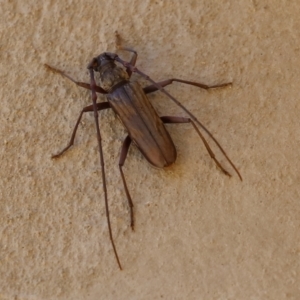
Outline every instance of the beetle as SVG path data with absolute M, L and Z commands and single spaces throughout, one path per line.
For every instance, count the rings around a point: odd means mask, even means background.
M 204 137 L 201 133 L 196 124 L 202 128 L 216 144 L 238 175 L 241 181 L 242 178 L 239 172 L 219 143 L 202 123 L 187 109 L 175 98 L 166 91 L 164 87 L 174 82 L 178 82 L 202 88 L 206 90 L 216 88 L 225 87 L 231 85 L 231 83 L 227 83 L 209 86 L 201 83 L 174 78 L 159 82 L 155 81 L 135 67 L 137 56 L 137 52 L 132 49 L 123 47 L 119 49 L 132 52 L 132 59 L 128 62 L 124 61 L 115 53 L 104 52 L 98 56 L 93 58 L 87 67 L 90 75 L 90 83 L 78 82 L 64 72 L 47 64 L 44 65 L 50 70 L 67 78 L 79 86 L 91 91 L 92 104 L 83 108 L 78 118 L 68 145 L 61 152 L 51 157 L 55 159 L 59 157 L 64 153 L 73 145 L 78 126 L 84 113 L 89 111 L 94 113 L 100 159 L 106 214 L 110 239 L 116 260 L 121 271 L 122 268 L 113 238 L 110 220 L 104 163 L 104 158 L 102 148 L 102 143 L 98 118 L 98 111 L 111 108 L 119 118 L 128 132 L 122 146 L 119 163 L 119 168 L 127 199 L 130 211 L 130 224 L 133 231 L 134 225 L 133 202 L 129 192 L 123 171 L 124 162 L 125 162 L 130 144 L 134 143 L 149 163 L 158 168 L 163 168 L 169 166 L 175 162 L 177 155 L 175 146 L 164 124 L 169 123 L 191 123 L 191 124 L 203 142 L 209 154 L 224 174 L 231 176 L 229 172 L 220 164 Z M 159 117 L 149 100 L 146 94 L 159 90 L 165 94 L 188 114 L 190 117 L 165 116 Z M 139 83 L 130 81 L 130 77 L 134 72 L 139 74 L 152 83 L 143 89 Z M 97 93 L 105 94 L 107 98 L 107 102 L 97 102 Z M 100 86 L 95 83 L 94 72 L 100 73 Z M 121 66 L 116 65 L 117 61 Z

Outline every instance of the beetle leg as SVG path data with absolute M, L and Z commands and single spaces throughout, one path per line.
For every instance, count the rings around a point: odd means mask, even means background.
M 78 128 L 78 126 L 82 117 L 83 113 L 88 112 L 92 112 L 93 110 L 93 105 L 89 105 L 91 106 L 84 107 L 81 112 L 79 116 L 73 131 L 70 141 L 66 147 L 60 152 L 57 154 L 52 156 L 52 158 L 56 158 L 60 157 L 63 153 L 69 149 L 74 143 L 75 136 Z M 103 102 L 101 103 L 97 103 L 97 109 L 98 111 L 110 108 L 110 106 L 108 102 Z
M 126 159 L 131 142 L 131 138 L 128 136 L 127 136 L 124 141 L 123 144 L 121 151 L 119 163 L 119 167 L 123 183 L 127 198 L 130 210 L 131 227 L 133 231 L 134 229 L 134 223 L 133 206 L 134 206 L 128 189 L 125 178 L 122 168 Z
M 220 168 L 223 173 L 228 176 L 231 177 L 231 175 L 221 164 L 216 158 L 214 153 L 211 149 L 204 137 L 199 130 L 193 121 L 189 118 L 172 116 L 164 116 L 160 119 L 165 123 L 191 123 L 194 128 L 203 142 L 211 158 L 215 161 L 216 165 Z
M 175 81 L 175 82 L 179 82 L 199 87 L 203 89 L 209 90 L 209 89 L 225 87 L 230 86 L 233 84 L 231 83 L 227 83 L 209 86 L 209 85 L 204 84 L 196 82 L 187 81 L 175 78 L 174 78 L 159 82 L 156 83 L 162 87 L 164 87 L 171 84 Z M 146 94 L 154 92 L 158 90 L 158 87 L 155 85 L 151 85 L 144 88 L 143 89 Z
M 117 49 L 130 52 L 133 53 L 132 57 L 129 63 L 131 66 L 135 66 L 137 58 L 137 56 L 138 56 L 136 51 L 130 48 L 124 47 L 122 47 L 121 37 L 120 36 L 117 31 L 115 31 L 116 43 Z M 127 67 L 126 70 L 127 73 L 129 77 L 130 78 L 132 74 L 132 70 L 131 69 Z
M 126 51 L 134 53 L 133 54 L 133 55 L 129 63 L 132 66 L 134 66 L 136 62 L 137 58 L 137 52 L 135 50 L 128 48 L 121 48 L 121 47 L 118 49 Z M 130 67 L 126 67 L 126 71 L 129 77 L 130 78 L 133 72 L 131 68 Z
M 131 66 L 134 66 L 136 62 L 137 58 L 137 52 L 135 50 L 128 48 L 119 48 L 120 50 L 129 51 L 127 52 L 132 52 L 133 54 L 133 55 L 129 63 L 130 63 Z M 127 73 L 130 79 L 131 76 L 133 71 L 132 72 L 131 68 L 127 67 L 126 70 Z
M 79 82 L 74 79 L 65 73 L 65 72 L 50 66 L 46 64 L 43 65 L 48 69 L 65 77 L 70 80 L 77 85 L 86 89 L 91 90 L 90 84 L 89 83 Z M 96 86 L 95 89 L 96 92 L 103 94 L 107 94 L 107 92 L 105 90 L 98 86 Z

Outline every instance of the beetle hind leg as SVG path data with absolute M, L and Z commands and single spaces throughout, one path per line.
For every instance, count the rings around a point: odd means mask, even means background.
M 164 123 L 191 123 L 194 128 L 204 144 L 210 156 L 215 162 L 216 164 L 223 173 L 228 176 L 231 177 L 231 175 L 221 164 L 216 158 L 214 153 L 211 149 L 204 137 L 193 121 L 189 118 L 184 117 L 168 116 L 167 116 L 160 117 Z
M 131 138 L 128 136 L 127 136 L 124 141 L 123 144 L 121 151 L 119 163 L 119 168 L 125 191 L 127 197 L 128 203 L 130 210 L 130 224 L 133 231 L 134 229 L 134 221 L 133 206 L 134 206 L 128 189 L 124 174 L 122 168 L 126 159 L 131 142 Z

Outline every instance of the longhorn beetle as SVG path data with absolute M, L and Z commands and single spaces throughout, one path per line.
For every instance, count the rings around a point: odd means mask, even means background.
M 106 214 L 110 239 L 118 266 L 122 271 L 122 268 L 112 234 L 108 204 L 103 152 L 98 117 L 98 111 L 112 108 L 119 118 L 128 132 L 122 146 L 119 163 L 119 168 L 129 206 L 131 227 L 134 231 L 133 204 L 122 169 L 127 155 L 130 144 L 133 142 L 150 164 L 156 167 L 161 168 L 167 167 L 175 162 L 177 154 L 174 144 L 169 134 L 164 125 L 166 123 L 191 123 L 204 144 L 210 156 L 225 175 L 231 176 L 220 163 L 216 158 L 213 152 L 204 137 L 199 130 L 196 124 L 202 128 L 214 142 L 224 155 L 239 177 L 242 180 L 240 173 L 231 161 L 219 143 L 202 123 L 187 109 L 177 100 L 166 91 L 164 87 L 175 82 L 179 82 L 209 90 L 210 89 L 224 87 L 231 85 L 231 83 L 227 83 L 209 86 L 201 83 L 193 82 L 174 78 L 159 82 L 156 82 L 137 68 L 135 66 L 137 58 L 137 52 L 129 48 L 119 47 L 119 49 L 131 52 L 132 56 L 130 62 L 123 61 L 117 54 L 113 53 L 105 52 L 92 59 L 87 68 L 90 75 L 90 83 L 78 82 L 60 70 L 45 64 L 47 68 L 67 78 L 79 86 L 87 89 L 91 91 L 92 104 L 83 108 L 79 116 L 68 144 L 62 151 L 57 154 L 52 156 L 52 158 L 58 158 L 73 145 L 77 129 L 83 114 L 86 112 L 94 112 L 102 176 Z M 146 95 L 158 90 L 161 91 L 186 112 L 189 117 L 164 116 L 159 117 Z M 151 83 L 149 86 L 142 88 L 138 82 L 131 82 L 130 78 L 133 72 L 139 74 Z M 107 102 L 103 102 L 97 103 L 97 93 L 105 94 L 107 98 Z M 94 72 L 100 72 L 100 86 L 96 85 L 94 76 Z M 123 67 L 117 66 L 116 62 L 120 63 Z

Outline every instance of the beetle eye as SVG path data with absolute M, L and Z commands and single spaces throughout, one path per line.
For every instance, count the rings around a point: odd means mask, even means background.
M 98 67 L 98 62 L 96 61 L 94 61 L 92 65 L 92 68 L 95 69 Z

